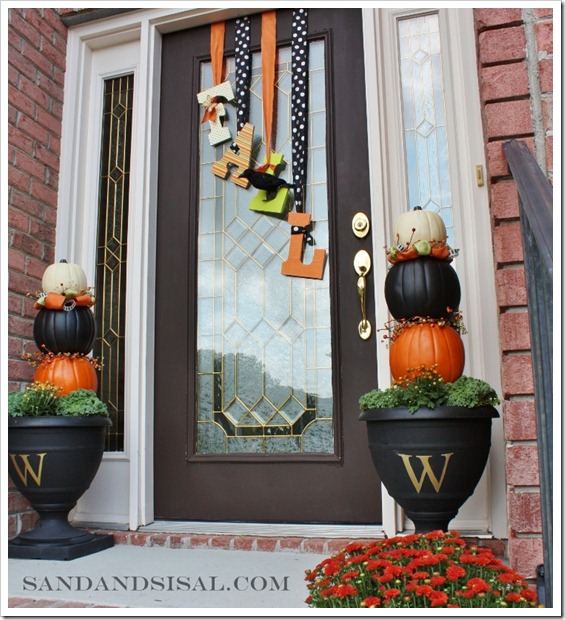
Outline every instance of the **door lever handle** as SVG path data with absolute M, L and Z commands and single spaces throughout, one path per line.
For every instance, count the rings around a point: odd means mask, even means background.
M 361 309 L 361 320 L 358 326 L 358 332 L 361 339 L 366 340 L 370 338 L 372 331 L 372 327 L 370 322 L 367 318 L 366 309 L 366 294 L 367 284 L 366 277 L 371 267 L 371 259 L 369 254 L 365 250 L 361 250 L 355 255 L 354 262 L 354 269 L 358 276 L 357 285 L 357 292 Z
M 358 278 L 357 285 L 358 296 L 360 301 L 362 319 L 358 327 L 359 335 L 363 340 L 367 340 L 371 334 L 371 325 L 366 316 L 366 279 L 364 275 L 362 275 Z

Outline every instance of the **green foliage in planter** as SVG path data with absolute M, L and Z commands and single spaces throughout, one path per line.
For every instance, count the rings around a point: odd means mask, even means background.
M 13 392 L 8 394 L 8 415 L 12 417 L 33 416 L 92 416 L 97 415 L 108 416 L 108 411 L 107 405 L 99 399 L 94 391 L 85 389 L 79 389 L 59 397 L 60 388 L 49 383 L 37 381 L 27 386 L 24 392 Z
M 25 415 L 22 406 L 22 400 L 24 396 L 24 392 L 13 392 L 8 394 L 8 413 L 10 417 L 20 417 Z
M 392 386 L 383 390 L 375 389 L 361 396 L 359 402 L 361 410 L 385 408 L 403 407 L 408 408 L 410 413 L 415 413 L 421 406 L 433 409 L 440 406 L 456 406 L 473 408 L 488 405 L 496 405 L 500 402 L 495 391 L 489 384 L 482 380 L 464 376 L 451 383 L 444 382 L 441 376 L 433 369 L 423 367 L 408 372 L 407 376 L 399 378 Z
M 486 382 L 482 380 L 466 376 L 462 376 L 454 382 L 446 385 L 448 394 L 447 403 L 450 406 L 470 407 L 471 408 L 488 405 L 498 405 L 500 401 L 494 389 Z
M 79 389 L 62 396 L 58 399 L 57 410 L 57 415 L 64 416 L 77 416 L 108 415 L 108 409 L 106 404 L 97 397 L 95 391 L 84 389 Z

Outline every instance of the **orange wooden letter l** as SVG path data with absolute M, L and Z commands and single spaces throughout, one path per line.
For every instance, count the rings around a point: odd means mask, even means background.
M 284 275 L 317 279 L 322 279 L 324 270 L 326 251 L 325 249 L 315 249 L 313 255 L 313 261 L 309 264 L 302 263 L 303 251 L 305 233 L 291 234 L 289 253 L 287 260 L 282 263 L 281 273 Z M 304 228 L 310 225 L 311 215 L 307 213 L 290 212 L 288 216 L 289 225 Z

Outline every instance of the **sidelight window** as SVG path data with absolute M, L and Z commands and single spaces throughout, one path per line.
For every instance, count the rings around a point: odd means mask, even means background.
M 133 74 L 105 80 L 104 84 L 100 171 L 100 186 L 98 208 L 99 219 L 96 256 L 96 286 L 97 302 L 95 306 L 97 336 L 94 353 L 103 365 L 99 373 L 99 397 L 108 404 L 112 426 L 107 432 L 106 451 L 122 451 L 124 446 L 124 386 L 125 340 L 126 275 L 129 190 L 133 89 Z
M 399 48 L 403 122 L 404 128 L 405 160 L 407 171 L 409 202 L 410 208 L 417 206 L 436 212 L 442 216 L 446 226 L 450 245 L 454 248 L 453 213 L 452 196 L 449 165 L 449 156 L 440 34 L 438 13 L 434 13 L 401 19 L 397 21 Z

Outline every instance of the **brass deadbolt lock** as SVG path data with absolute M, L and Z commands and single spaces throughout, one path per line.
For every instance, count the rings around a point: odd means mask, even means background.
M 369 220 L 367 216 L 363 213 L 359 212 L 353 217 L 352 224 L 352 229 L 355 236 L 359 238 L 363 238 L 367 236 L 369 232 L 370 226 Z

